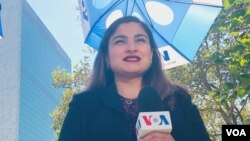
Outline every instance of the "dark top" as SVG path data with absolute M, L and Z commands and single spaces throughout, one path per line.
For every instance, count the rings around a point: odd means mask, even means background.
M 126 113 L 126 118 L 128 125 L 127 124 L 128 132 L 128 141 L 131 141 L 136 140 L 136 132 L 135 128 L 136 122 L 138 115 L 139 112 L 137 106 L 136 99 L 128 99 L 121 96 L 120 95 L 120 99 L 122 103 L 124 109 Z
M 131 130 L 128 123 L 127 114 L 118 94 L 115 86 L 113 85 L 109 87 L 104 89 L 96 89 L 98 90 L 84 92 L 81 94 L 74 95 L 69 107 L 69 110 L 65 118 L 59 139 L 59 141 L 99 141 L 104 140 L 109 141 L 136 141 L 135 137 L 131 140 L 129 139 L 129 135 Z M 172 97 L 168 97 L 164 99 L 164 102 L 168 102 L 168 100 L 175 100 L 175 105 L 171 108 L 166 105 L 165 109 L 170 111 L 170 113 L 172 124 L 172 131 L 171 133 L 175 140 L 176 141 L 209 141 L 209 137 L 203 122 L 197 109 L 196 106 L 191 103 L 191 97 L 187 94 L 182 91 L 176 91 Z

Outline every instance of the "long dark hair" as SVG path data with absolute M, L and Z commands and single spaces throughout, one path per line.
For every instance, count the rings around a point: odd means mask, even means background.
M 176 85 L 172 84 L 165 76 L 163 70 L 162 72 L 162 67 L 160 59 L 160 54 L 158 50 L 152 33 L 150 29 L 145 23 L 141 21 L 137 18 L 133 16 L 126 16 L 121 18 L 120 18 L 111 24 L 107 30 L 106 31 L 102 39 L 94 64 L 93 68 L 90 82 L 88 87 L 87 90 L 92 90 L 101 88 L 105 88 L 114 83 L 114 74 L 107 64 L 106 59 L 109 53 L 108 51 L 109 43 L 110 38 L 121 24 L 125 23 L 134 22 L 139 24 L 144 29 L 148 36 L 149 37 L 151 49 L 153 54 L 152 61 L 150 68 L 147 70 L 143 76 L 143 81 L 142 79 L 143 86 L 150 86 L 155 88 L 159 92 L 162 97 L 165 97 L 173 93 L 173 92 L 176 88 Z

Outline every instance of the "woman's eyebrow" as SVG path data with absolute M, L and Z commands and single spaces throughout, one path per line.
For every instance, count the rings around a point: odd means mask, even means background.
M 115 36 L 110 40 L 113 41 L 117 39 L 126 39 L 127 37 L 123 35 L 116 35 L 118 36 Z
M 114 36 L 112 39 L 111 37 L 111 41 L 113 41 L 119 39 L 126 39 L 128 38 L 124 35 L 118 35 Z M 148 36 L 145 34 L 137 34 L 136 33 L 135 38 L 143 37 L 148 39 Z
M 135 36 L 136 38 L 141 37 L 148 38 L 148 36 L 144 34 L 136 34 Z

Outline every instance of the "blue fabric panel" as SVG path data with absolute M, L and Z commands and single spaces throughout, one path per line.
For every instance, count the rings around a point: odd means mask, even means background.
M 214 21 L 219 12 L 220 12 L 221 8 L 212 7 L 197 5 L 192 5 L 189 9 L 184 19 L 177 32 L 173 41 L 175 48 L 184 54 L 189 60 L 193 60 L 195 55 L 199 48 L 202 42 Z

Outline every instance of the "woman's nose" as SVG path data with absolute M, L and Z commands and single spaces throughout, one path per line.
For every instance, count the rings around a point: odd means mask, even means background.
M 136 52 L 137 50 L 136 44 L 133 42 L 129 42 L 127 46 L 127 50 L 126 51 L 130 53 L 131 52 Z

